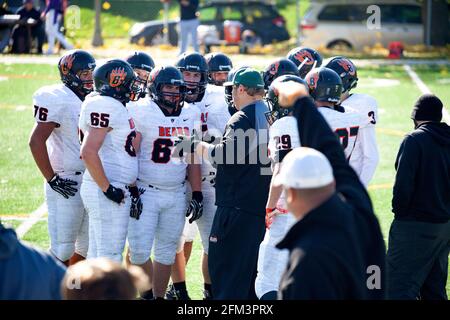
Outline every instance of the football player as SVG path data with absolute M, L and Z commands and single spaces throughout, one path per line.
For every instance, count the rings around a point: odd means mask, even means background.
M 200 164 L 185 158 L 193 155 L 181 157 L 172 154 L 174 145 L 179 135 L 188 135 L 200 133 L 200 115 L 198 109 L 184 104 L 185 85 L 181 72 L 174 67 L 169 66 L 154 69 L 151 75 L 150 97 L 139 101 L 136 105 L 130 106 L 129 110 L 136 122 L 136 126 L 142 135 L 141 150 L 138 157 L 139 163 L 138 185 L 141 194 L 143 205 L 142 215 L 130 216 L 128 237 L 131 263 L 142 267 L 153 279 L 153 294 L 157 300 L 164 297 L 170 277 L 171 267 L 175 260 L 177 245 L 182 233 L 185 223 L 185 212 L 191 214 L 190 222 L 201 217 L 201 177 Z M 191 203 L 190 210 L 187 210 L 185 178 L 187 174 L 192 188 L 193 200 L 197 199 L 196 195 L 200 194 L 200 200 Z M 154 254 L 153 273 L 151 269 L 150 255 L 154 242 Z
M 48 227 L 50 238 L 50 252 L 58 259 L 67 265 L 72 264 L 86 257 L 89 242 L 88 235 L 88 218 L 84 209 L 79 190 L 85 168 L 80 158 L 80 145 L 78 139 L 78 121 L 82 102 L 93 89 L 93 82 L 92 73 L 95 66 L 95 61 L 91 54 L 82 50 L 77 50 L 66 53 L 59 61 L 58 67 L 62 83 L 41 88 L 33 95 L 34 113 L 36 124 L 32 130 L 29 145 L 35 161 L 46 181 L 45 188 L 45 197 L 48 209 Z
M 136 74 L 138 78 L 138 82 L 140 83 L 140 90 L 139 94 L 134 97 L 134 101 L 135 101 L 141 98 L 144 98 L 147 94 L 148 89 L 150 72 L 155 68 L 155 64 L 152 58 L 147 54 L 143 52 L 136 52 L 129 56 L 126 60 L 131 66 Z
M 205 56 L 205 59 L 208 65 L 208 83 L 214 85 L 218 86 L 222 86 L 227 81 L 229 73 L 233 67 L 232 62 L 229 57 L 222 53 L 210 53 Z
M 359 136 L 360 143 L 358 143 L 350 159 L 350 164 L 355 170 L 363 184 L 367 187 L 374 174 L 379 161 L 379 154 L 376 139 L 375 124 L 376 126 L 378 116 L 377 111 L 378 107 L 377 102 L 374 98 L 368 95 L 359 93 L 350 93 L 351 90 L 357 86 L 358 77 L 356 68 L 352 61 L 344 57 L 338 56 L 330 59 L 326 67 L 332 69 L 341 77 L 343 84 L 343 92 L 341 96 L 340 104 L 345 108 L 352 108 L 361 114 L 366 120 L 364 124 L 360 127 Z
M 276 300 L 280 279 L 288 261 L 288 252 L 277 249 L 275 245 L 282 240 L 291 226 L 295 223 L 295 217 L 288 213 L 282 188 L 274 186 L 271 182 L 266 210 L 266 231 L 264 239 L 260 245 L 258 258 L 257 277 L 255 281 L 255 290 L 259 299 L 264 300 Z M 291 114 L 291 110 L 281 108 L 278 103 L 278 99 L 273 90 L 275 84 L 282 82 L 291 81 L 300 83 L 307 87 L 306 82 L 297 76 L 289 75 L 284 75 L 275 79 L 269 88 L 266 99 L 271 111 L 265 115 L 270 125 L 269 134 L 269 154 L 272 164 L 272 182 L 279 172 L 284 157 L 294 148 L 300 147 L 300 143 L 296 120 Z
M 342 107 L 339 103 L 341 96 L 343 86 L 342 81 L 338 74 L 334 71 L 325 67 L 321 67 L 310 70 L 305 79 L 309 89 L 310 94 L 319 110 L 339 139 L 344 150 L 347 160 L 350 160 L 354 151 L 359 143 L 359 129 L 363 124 L 363 120 L 359 113 L 352 109 Z
M 115 59 L 107 62 L 94 70 L 94 75 L 95 92 L 88 96 L 83 103 L 79 122 L 80 136 L 82 141 L 81 156 L 87 169 L 83 177 L 83 182 L 81 188 L 81 196 L 86 209 L 89 215 L 89 257 L 104 257 L 122 263 L 122 254 L 125 244 L 128 226 L 131 204 L 129 193 L 135 198 L 139 198 L 137 187 L 129 187 L 135 184 L 138 172 L 138 164 L 136 153 L 139 147 L 140 134 L 136 132 L 134 122 L 125 105 L 139 93 L 139 83 L 131 66 L 123 60 Z M 139 201 L 133 201 L 133 204 L 139 206 Z
M 263 73 L 263 78 L 265 85 L 265 89 L 267 90 L 271 84 L 274 79 L 282 75 L 288 75 L 288 74 L 292 75 L 299 76 L 299 72 L 297 66 L 291 61 L 285 58 L 277 59 L 267 66 Z
M 286 58 L 293 62 L 298 68 L 299 72 L 301 78 L 304 79 L 307 73 L 311 70 L 317 67 L 321 66 L 323 60 L 320 54 L 315 50 L 311 48 L 305 47 L 296 47 L 287 54 Z
M 230 116 L 224 96 L 224 87 L 220 87 L 212 84 L 207 84 L 208 80 L 208 65 L 205 58 L 197 53 L 186 53 L 179 58 L 176 64 L 177 68 L 181 71 L 187 88 L 186 101 L 189 105 L 199 110 L 201 115 L 202 131 L 203 139 L 211 142 L 222 135 Z M 215 203 L 215 190 L 214 188 L 216 169 L 207 161 L 202 160 L 201 168 L 202 174 L 202 183 L 201 187 L 203 198 L 203 216 L 194 223 L 187 221 L 179 244 L 176 262 L 172 271 L 172 279 L 173 283 L 167 296 L 170 299 L 189 299 L 186 288 L 185 279 L 185 266 L 190 256 L 193 242 L 198 230 L 201 237 L 203 249 L 202 266 L 202 270 L 204 281 L 204 296 L 206 300 L 212 298 L 211 283 L 208 270 L 207 257 L 209 242 L 209 236 L 216 208 Z M 225 65 L 229 62 L 224 61 Z

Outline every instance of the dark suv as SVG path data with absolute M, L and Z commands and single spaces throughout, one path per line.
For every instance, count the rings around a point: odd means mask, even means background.
M 289 36 L 286 26 L 285 19 L 281 16 L 273 5 L 267 4 L 260 1 L 242 1 L 215 1 L 199 7 L 200 18 L 199 35 L 200 44 L 205 45 L 206 49 L 209 45 L 220 44 L 225 44 L 224 21 L 239 21 L 241 24 L 241 33 L 254 35 L 254 41 L 263 45 L 288 40 Z M 130 39 L 131 43 L 137 43 L 147 45 L 154 45 L 161 44 L 163 40 L 163 21 L 149 21 L 151 22 L 136 23 L 130 30 Z M 178 42 L 178 32 L 177 28 L 178 20 L 169 20 L 169 40 L 170 44 L 176 46 Z

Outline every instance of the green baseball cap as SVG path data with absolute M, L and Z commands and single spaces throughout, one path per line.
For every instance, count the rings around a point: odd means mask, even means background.
M 240 70 L 235 74 L 235 75 L 232 81 L 227 82 L 223 85 L 225 86 L 238 85 L 242 85 L 249 88 L 264 88 L 264 84 L 263 79 L 260 73 L 256 70 L 252 68 L 245 68 Z

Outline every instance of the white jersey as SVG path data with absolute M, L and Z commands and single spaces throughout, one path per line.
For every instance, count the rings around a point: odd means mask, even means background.
M 107 134 L 103 143 L 99 151 L 99 155 L 106 175 L 109 181 L 113 181 L 128 184 L 135 183 L 138 171 L 138 163 L 135 150 L 132 144 L 136 134 L 134 122 L 127 109 L 122 103 L 112 97 L 92 94 L 87 97 L 82 106 L 79 124 L 80 132 L 82 136 L 92 128 L 112 128 Z M 94 180 L 87 171 L 84 177 L 89 180 Z
M 195 102 L 188 104 L 197 107 L 200 112 L 200 117 L 202 124 L 202 132 L 204 136 L 214 137 L 220 141 L 220 139 L 223 135 L 227 123 L 231 116 L 228 110 L 228 107 L 225 100 L 225 96 L 224 87 L 217 86 L 208 84 L 203 98 L 200 102 Z M 213 175 L 215 174 L 216 170 L 207 159 L 202 159 L 202 177 Z
M 360 115 L 356 111 L 349 108 L 344 108 L 338 105 L 336 109 L 325 107 L 320 107 L 318 108 L 321 113 L 324 117 L 328 124 L 338 137 L 344 150 L 345 155 L 348 161 L 352 156 L 352 154 L 356 147 L 356 143 L 359 138 L 359 134 L 360 128 L 364 126 L 364 121 Z
M 191 135 L 194 130 L 200 130 L 200 114 L 197 108 L 185 104 L 178 116 L 166 116 L 158 105 L 148 97 L 139 101 L 138 105 L 132 105 L 129 110 L 135 120 L 137 129 L 142 135 L 140 150 L 138 157 L 139 161 L 139 171 L 138 178 L 140 182 L 162 188 L 179 188 L 186 179 L 187 162 L 185 158 L 173 157 L 172 154 L 174 147 L 174 143 L 178 135 Z
M 375 172 L 379 160 L 378 147 L 377 149 L 375 126 L 378 119 L 378 109 L 377 102 L 373 97 L 363 94 L 352 94 L 341 103 L 344 108 L 351 108 L 355 110 L 359 113 L 366 119 L 364 125 L 360 129 L 359 137 L 358 139 L 359 143 L 357 143 L 350 159 L 350 165 L 353 167 L 363 183 L 363 184 L 368 185 Z
M 84 171 L 84 165 L 80 157 L 80 145 L 78 137 L 78 122 L 82 101 L 73 91 L 63 84 L 45 86 L 36 91 L 33 96 L 34 111 L 34 115 L 36 122 L 53 122 L 59 124 L 52 132 L 46 143 L 50 161 L 52 167 L 55 172 L 69 172 Z
M 293 149 L 301 146 L 297 123 L 297 120 L 292 116 L 286 116 L 277 120 L 270 126 L 269 133 L 269 145 L 268 143 L 269 156 L 273 164 L 274 163 L 278 163 L 282 161 L 286 154 Z M 279 199 L 277 206 L 281 208 L 285 209 L 287 208 L 285 200 L 284 190 Z

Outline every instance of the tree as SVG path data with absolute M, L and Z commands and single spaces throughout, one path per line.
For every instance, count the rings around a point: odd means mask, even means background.
M 93 39 L 92 44 L 95 47 L 101 46 L 103 45 L 103 41 L 101 33 L 101 23 L 100 19 L 101 7 L 101 0 L 95 0 L 95 27 Z
M 423 0 L 424 34 L 425 44 L 429 45 L 438 46 L 444 46 L 450 42 L 449 13 L 449 5 L 447 0 Z

